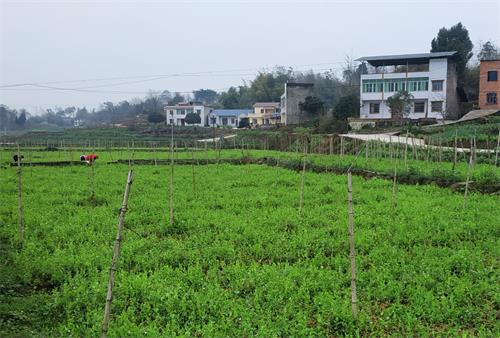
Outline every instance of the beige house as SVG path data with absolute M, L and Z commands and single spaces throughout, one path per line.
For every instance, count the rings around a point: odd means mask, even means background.
M 272 125 L 277 124 L 281 122 L 280 111 L 280 102 L 258 102 L 253 105 L 253 113 L 248 114 L 249 122 L 252 127 L 263 125 Z

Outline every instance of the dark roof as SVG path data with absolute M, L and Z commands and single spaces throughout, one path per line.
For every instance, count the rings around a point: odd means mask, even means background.
M 213 110 L 212 113 L 213 115 L 222 116 L 234 116 L 236 117 L 243 114 L 246 115 L 254 111 L 252 110 L 254 109 L 215 109 L 217 110 Z
M 287 81 L 286 86 L 293 87 L 311 87 L 315 85 L 312 83 L 298 83 L 292 82 L 288 82 Z
M 255 107 L 273 107 L 275 108 L 279 107 L 280 103 L 278 102 L 257 102 L 252 106 Z
M 376 56 L 372 56 L 362 57 L 355 60 L 360 62 L 365 61 L 375 66 L 385 64 L 389 65 L 406 64 L 406 62 L 410 61 L 413 63 L 419 63 L 428 61 L 429 59 L 440 58 L 447 58 L 455 56 L 456 51 L 451 51 L 449 52 L 440 52 L 428 53 L 408 54 L 394 55 Z

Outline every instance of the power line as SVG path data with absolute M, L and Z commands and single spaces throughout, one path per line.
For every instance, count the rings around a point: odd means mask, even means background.
M 261 67 L 257 68 L 234 69 L 230 70 L 207 71 L 197 72 L 175 73 L 168 74 L 150 75 L 129 76 L 117 77 L 100 78 L 88 79 L 68 80 L 60 81 L 38 82 L 19 83 L 15 84 L 0 85 L 0 88 L 19 87 L 34 85 L 39 85 L 60 84 L 67 83 L 90 82 L 137 79 L 145 79 L 141 81 L 149 81 L 157 79 L 175 77 L 205 75 L 210 75 L 228 73 L 247 71 L 256 71 L 263 70 L 270 67 Z M 344 64 L 341 62 L 331 62 L 327 63 L 320 63 L 310 64 L 294 65 L 284 66 L 285 68 L 318 66 L 323 65 Z M 279 67 L 278 65 L 273 67 Z
M 111 94 L 145 94 L 150 91 L 122 91 L 100 90 L 95 90 L 95 88 L 99 88 L 123 85 L 127 84 L 138 83 L 159 79 L 163 79 L 165 77 L 158 77 L 156 78 L 143 80 L 123 82 L 117 83 L 93 86 L 79 87 L 66 87 L 52 86 L 41 84 L 30 84 L 26 86 L 38 87 L 36 88 L 11 88 L 13 87 L 5 88 L 0 88 L 0 90 L 14 90 L 18 91 L 35 90 L 45 90 L 70 91 L 90 93 Z M 325 68 L 321 69 L 312 69 L 292 71 L 296 73 L 306 71 L 314 71 L 318 74 L 326 73 L 335 69 L 333 68 Z M 255 76 L 255 73 L 247 73 L 245 74 L 213 74 L 207 76 Z M 214 89 L 216 91 L 220 91 L 227 90 L 231 87 L 222 88 Z M 189 91 L 172 91 L 179 93 L 191 93 L 195 90 Z M 201 76 L 193 74 L 187 76 Z

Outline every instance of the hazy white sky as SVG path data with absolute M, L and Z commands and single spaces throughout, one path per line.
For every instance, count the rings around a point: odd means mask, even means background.
M 442 26 L 448 27 L 460 21 L 467 27 L 474 45 L 489 39 L 500 45 L 500 0 L 468 1 L 240 1 L 18 1 L 0 0 L 0 85 L 121 77 L 134 77 L 138 78 L 101 81 L 72 82 L 45 84 L 59 88 L 79 88 L 84 91 L 56 90 L 30 86 L 0 88 L 0 103 L 17 108 L 24 107 L 33 112 L 40 108 L 71 105 L 93 107 L 104 101 L 117 102 L 121 100 L 144 96 L 149 89 L 185 92 L 201 88 L 223 89 L 252 78 L 258 69 L 275 65 L 292 66 L 297 69 L 312 68 L 316 70 L 339 69 L 346 55 L 356 58 L 361 56 L 425 52 L 430 49 L 430 41 Z M 188 76 L 174 76 L 148 81 L 146 77 L 181 73 L 199 73 Z M 198 74 L 202 72 L 236 70 L 229 73 Z

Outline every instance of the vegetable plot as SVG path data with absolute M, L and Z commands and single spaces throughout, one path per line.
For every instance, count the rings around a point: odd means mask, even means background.
M 392 205 L 392 180 L 352 178 L 356 253 L 358 318 L 354 319 L 351 312 L 350 272 L 346 176 L 305 172 L 302 216 L 299 211 L 301 173 L 273 167 L 253 165 L 236 165 L 221 164 L 196 166 L 196 194 L 192 193 L 193 175 L 191 166 L 175 166 L 174 225 L 169 224 L 169 166 L 134 166 L 134 187 L 130 194 L 123 239 L 114 288 L 109 336 L 243 336 L 444 335 L 499 335 L 499 285 L 500 230 L 499 197 L 471 193 L 463 209 L 463 195 L 433 186 L 398 186 L 397 207 Z M 95 165 L 95 199 L 91 201 L 86 167 L 35 167 L 23 177 L 24 220 L 25 224 L 24 246 L 18 247 L 17 188 L 16 168 L 2 169 L 0 177 L 0 247 L 2 260 L 0 274 L 0 335 L 5 336 L 98 336 L 105 304 L 110 260 L 128 165 Z

